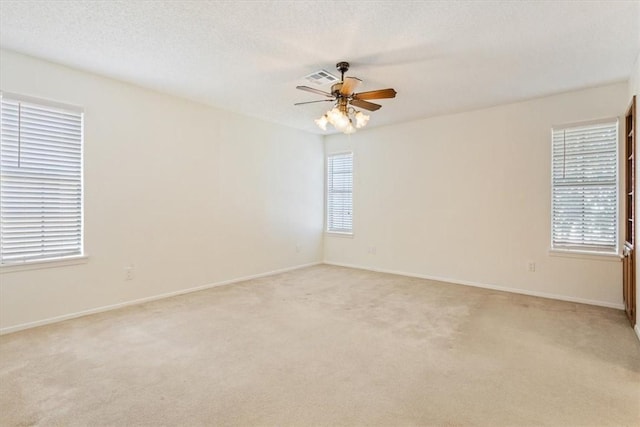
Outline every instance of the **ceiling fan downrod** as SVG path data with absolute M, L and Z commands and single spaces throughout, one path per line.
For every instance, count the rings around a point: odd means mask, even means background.
M 349 66 L 350 66 L 348 62 L 342 61 L 343 62 L 338 62 L 336 65 L 337 70 L 341 72 L 341 81 L 344 82 L 344 76 L 345 72 L 349 70 Z

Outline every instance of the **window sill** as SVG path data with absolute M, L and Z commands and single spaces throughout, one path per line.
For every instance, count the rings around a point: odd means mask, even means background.
M 560 257 L 590 260 L 609 262 L 620 262 L 622 258 L 621 254 L 615 253 L 603 253 L 584 251 L 573 250 L 553 249 L 549 249 L 548 254 L 553 257 Z
M 353 238 L 354 236 L 353 232 L 350 233 L 346 232 L 345 232 L 325 231 L 325 235 L 332 237 L 349 238 Z
M 57 259 L 33 261 L 4 265 L 0 266 L 0 274 L 4 274 L 23 271 L 69 266 L 73 265 L 84 264 L 88 262 L 89 257 L 85 255 L 77 256 Z

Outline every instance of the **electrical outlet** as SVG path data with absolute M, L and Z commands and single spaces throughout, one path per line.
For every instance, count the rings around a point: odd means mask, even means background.
M 133 265 L 129 265 L 124 268 L 125 276 L 125 280 L 129 281 L 134 279 L 134 267 Z
M 375 255 L 377 251 L 377 248 L 375 247 L 369 247 L 367 252 L 370 254 Z
M 529 261 L 527 264 L 527 268 L 528 272 L 535 272 L 536 270 L 536 263 L 533 261 Z

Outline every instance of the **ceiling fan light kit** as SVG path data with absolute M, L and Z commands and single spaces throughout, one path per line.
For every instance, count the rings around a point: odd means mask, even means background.
M 336 129 L 346 134 L 350 134 L 363 127 L 365 127 L 371 117 L 354 108 L 353 106 L 371 111 L 375 111 L 381 108 L 381 105 L 369 102 L 368 99 L 373 99 L 394 98 L 396 94 L 395 90 L 391 88 L 358 93 L 354 93 L 355 88 L 361 83 L 361 80 L 355 77 L 349 77 L 345 78 L 344 74 L 349 68 L 349 62 L 340 62 L 335 65 L 341 75 L 341 81 L 331 86 L 331 93 L 305 86 L 296 86 L 297 89 L 325 96 L 327 99 L 315 101 L 296 103 L 295 105 L 330 101 L 334 102 L 334 107 L 326 112 L 323 116 L 314 121 L 322 130 L 327 130 L 327 124 L 331 124 Z
M 338 130 L 346 134 L 350 134 L 363 127 L 366 125 L 370 118 L 371 117 L 351 107 L 339 105 L 328 111 L 318 119 L 314 121 L 321 129 L 326 131 L 328 122 Z

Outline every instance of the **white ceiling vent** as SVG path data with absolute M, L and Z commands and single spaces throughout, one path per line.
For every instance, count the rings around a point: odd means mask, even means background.
M 323 85 L 325 84 L 339 82 L 340 80 L 329 72 L 325 70 L 320 70 L 305 76 L 305 79 L 317 85 Z

